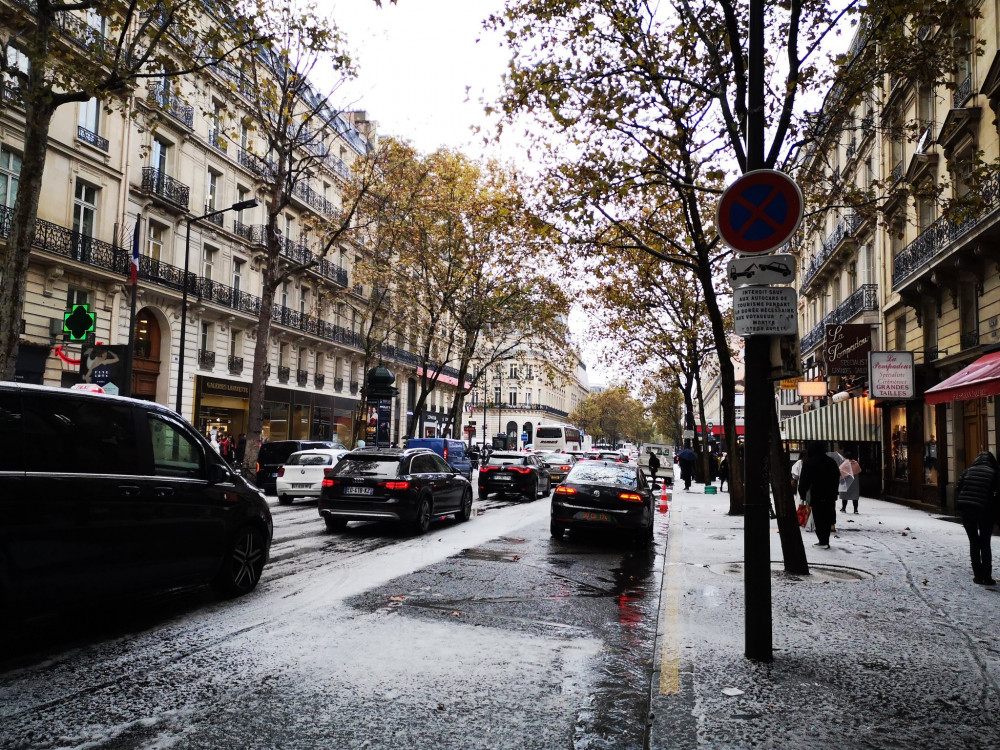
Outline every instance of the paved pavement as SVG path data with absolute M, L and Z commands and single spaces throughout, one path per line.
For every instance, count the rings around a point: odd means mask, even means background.
M 785 575 L 775 521 L 771 522 L 773 662 L 767 665 L 744 658 L 743 517 L 728 517 L 729 494 L 706 495 L 697 483 L 689 492 L 675 487 L 671 503 L 651 702 L 651 748 L 907 748 L 995 749 L 1000 745 L 1000 589 L 973 584 L 965 532 L 955 520 L 875 499 L 861 498 L 859 515 L 839 513 L 830 551 L 813 547 L 816 535 L 803 533 L 812 575 L 803 577 Z M 1000 543 L 993 544 L 1000 569 Z

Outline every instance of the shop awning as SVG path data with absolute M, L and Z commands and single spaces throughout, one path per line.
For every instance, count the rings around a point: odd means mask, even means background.
M 781 424 L 781 432 L 785 440 L 805 441 L 814 440 L 849 442 L 859 441 L 874 442 L 880 441 L 880 419 L 873 402 L 863 397 L 857 397 L 831 404 L 785 420 Z
M 936 404 L 954 401 L 970 400 L 989 396 L 1000 395 L 1000 351 L 984 355 L 947 379 L 925 391 L 925 400 L 927 404 Z

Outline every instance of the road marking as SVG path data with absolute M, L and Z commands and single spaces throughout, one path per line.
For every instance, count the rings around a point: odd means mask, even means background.
M 659 691 L 661 695 L 679 695 L 679 585 L 678 578 L 681 568 L 679 564 L 679 539 L 670 537 L 668 532 L 669 561 L 667 567 L 667 585 L 661 617 L 664 628 L 661 656 Z M 680 528 L 680 518 L 673 518 L 674 514 L 679 514 L 676 494 L 670 508 L 670 526 Z

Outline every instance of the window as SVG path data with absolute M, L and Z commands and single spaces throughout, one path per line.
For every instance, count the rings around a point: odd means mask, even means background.
M 502 400 L 502 393 L 501 388 L 498 386 L 494 388 L 494 404 L 500 404 Z
M 298 357 L 297 361 L 298 365 L 298 369 L 303 370 L 308 370 L 308 349 L 305 347 L 300 347 L 298 351 Z
M 242 331 L 232 330 L 230 338 L 230 357 L 237 357 L 241 356 L 242 348 Z
M 78 180 L 75 187 L 73 235 L 73 245 L 71 249 L 71 257 L 78 260 L 89 261 L 96 220 L 96 212 L 97 188 Z
M 509 365 L 509 377 L 514 380 L 518 375 L 517 370 L 517 366 L 514 362 Z
M 150 165 L 162 175 L 165 175 L 167 170 L 167 164 L 170 146 L 166 142 L 154 137 L 152 141 L 152 145 L 150 153 Z
M 840 278 L 835 278 L 832 282 L 831 287 L 832 307 L 834 309 L 839 306 L 842 300 L 841 291 L 841 282 Z
M 206 212 L 217 210 L 218 184 L 220 175 L 212 170 L 208 170 L 206 178 Z
M 233 263 L 232 282 L 232 286 L 235 292 L 241 291 L 242 287 L 242 279 L 245 265 L 245 261 L 234 258 Z
M 848 266 L 847 272 L 848 278 L 848 294 L 851 295 L 858 289 L 857 268 L 857 261 L 851 261 Z
M 527 406 L 531 406 L 532 404 L 532 391 L 533 390 L 529 389 L 526 391 L 525 398 L 525 402 Z
M 288 359 L 289 347 L 286 342 L 279 342 L 278 363 L 278 367 L 288 367 Z
M 249 124 L 244 120 L 240 125 L 240 147 L 245 152 L 249 151 L 250 147 Z
M 287 308 L 288 298 L 288 282 L 284 282 L 282 285 L 280 298 L 281 302 L 280 301 L 281 306 Z
M 904 248 L 903 232 L 903 228 L 901 224 L 897 222 L 893 222 L 888 229 L 891 253 L 895 259 Z
M 154 471 L 157 476 L 192 478 L 203 478 L 205 457 L 200 447 L 188 433 L 178 424 L 159 414 L 147 413 L 153 447 Z
M 164 228 L 150 221 L 147 230 L 145 255 L 158 263 L 161 259 L 163 246 L 163 240 Z
M 93 98 L 88 101 L 80 104 L 78 125 L 82 128 L 90 132 L 95 134 L 99 133 L 101 107 L 97 99 Z
M 7 71 L 4 75 L 4 83 L 17 91 L 19 97 L 20 81 L 15 70 L 27 77 L 30 67 L 27 55 L 21 50 L 10 44 L 7 45 Z
M 343 361 L 341 357 L 336 357 L 335 361 L 334 372 L 334 378 L 338 379 L 342 378 L 343 374 Z
M 918 227 L 921 232 L 927 229 L 933 224 L 935 217 L 935 207 L 933 199 L 927 197 L 917 198 L 917 211 Z
M 309 289 L 305 287 L 301 287 L 300 292 L 299 309 L 300 315 L 305 315 L 308 308 Z
M 207 352 L 214 350 L 214 333 L 212 324 L 206 321 L 201 322 L 200 337 L 200 349 Z
M 0 147 L 0 206 L 7 207 L 12 207 L 17 197 L 19 181 L 19 176 L 21 169 L 21 156 L 4 147 Z
M 22 393 L 25 452 L 25 470 L 52 473 L 67 473 L 135 475 L 141 473 L 141 468 L 132 407 L 90 399 L 63 398 L 40 394 Z
M 936 301 L 931 298 L 924 298 L 922 307 L 923 322 L 923 340 L 925 355 L 924 360 L 929 361 L 936 359 L 938 355 L 938 323 L 936 311 Z
M 517 390 L 510 390 L 508 396 L 509 394 L 509 405 L 513 406 L 517 406 Z
M 213 278 L 213 271 L 217 250 L 209 245 L 203 245 L 202 270 L 202 275 L 205 279 L 212 280 Z
M 238 201 L 240 204 L 249 200 L 249 191 L 243 187 L 238 187 L 237 190 Z M 247 209 L 240 208 L 236 213 L 236 221 L 241 224 L 245 224 L 244 213 Z

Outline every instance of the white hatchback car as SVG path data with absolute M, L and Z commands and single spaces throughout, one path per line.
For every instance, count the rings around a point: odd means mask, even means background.
M 294 452 L 278 470 L 276 480 L 276 492 L 279 503 L 283 505 L 290 504 L 295 497 L 319 497 L 321 492 L 324 470 L 335 466 L 349 451 L 345 449 L 317 449 Z

